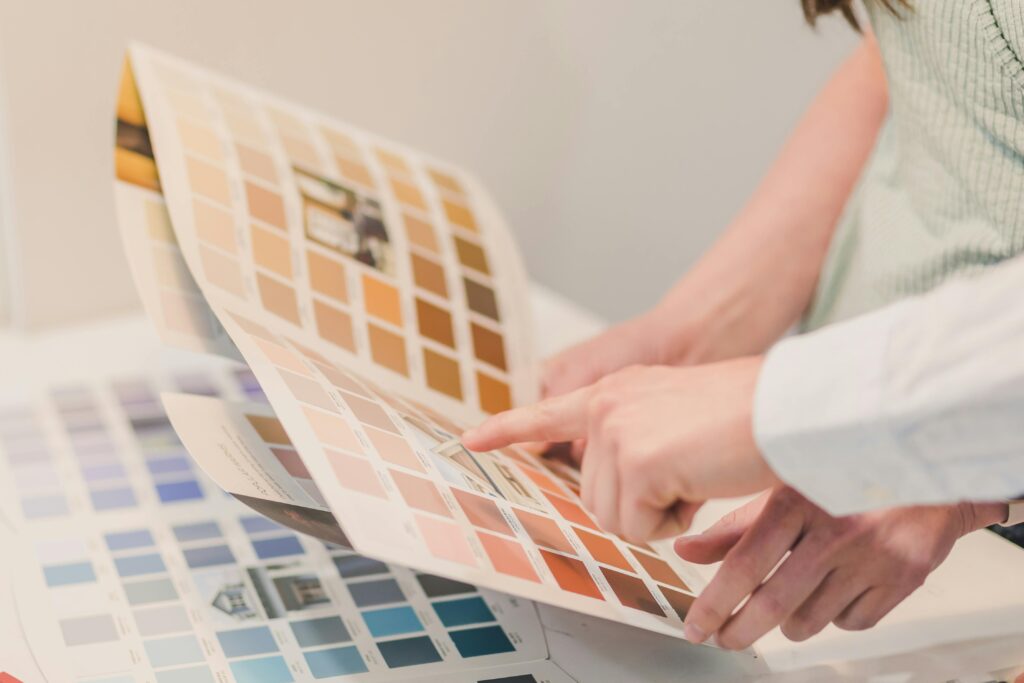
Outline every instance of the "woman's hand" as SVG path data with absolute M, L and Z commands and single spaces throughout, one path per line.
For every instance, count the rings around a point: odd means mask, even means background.
M 675 549 L 684 560 L 700 563 L 724 562 L 692 607 L 686 618 L 686 638 L 699 643 L 714 635 L 719 645 L 728 649 L 745 649 L 778 625 L 791 640 L 802 641 L 818 633 L 830 623 L 847 630 L 869 629 L 922 584 L 927 576 L 945 560 L 957 539 L 965 534 L 1006 518 L 1006 504 L 969 504 L 899 508 L 839 518 L 832 517 L 790 488 L 781 486 L 723 518 L 703 534 L 677 539 Z
M 753 393 L 762 358 L 752 357 L 714 364 L 689 367 L 632 367 L 615 373 L 587 387 L 530 406 L 496 415 L 463 435 L 463 444 L 471 450 L 488 451 L 514 443 L 586 440 L 581 476 L 582 500 L 606 530 L 638 542 L 685 532 L 699 503 L 711 498 L 754 493 L 779 483 L 757 450 L 752 433 Z
M 672 331 L 667 316 L 661 315 L 658 309 L 653 309 L 647 313 L 614 326 L 598 335 L 566 349 L 546 360 L 542 369 L 541 390 L 543 399 L 558 396 L 592 384 L 605 376 L 632 365 L 648 365 L 671 364 L 683 344 Z

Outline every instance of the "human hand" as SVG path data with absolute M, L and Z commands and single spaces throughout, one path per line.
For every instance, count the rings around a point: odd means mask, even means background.
M 1006 504 L 969 504 L 897 508 L 838 518 L 832 517 L 789 487 L 776 488 L 726 516 L 702 534 L 677 539 L 675 549 L 684 560 L 700 563 L 724 562 L 689 611 L 686 620 L 686 638 L 699 643 L 714 635 L 719 645 L 727 649 L 744 650 L 777 625 L 790 640 L 803 641 L 832 623 L 845 630 L 869 629 L 922 584 L 927 576 L 946 559 L 956 540 L 963 535 L 1006 518 Z M 749 599 L 737 612 L 732 613 L 749 595 Z
M 497 414 L 462 436 L 462 443 L 471 450 L 486 451 L 521 442 L 587 440 L 581 475 L 581 498 L 606 530 L 638 542 L 685 532 L 700 502 L 710 498 L 734 496 L 757 492 L 779 483 L 755 446 L 752 429 L 753 393 L 762 358 L 751 357 L 713 364 L 689 367 L 632 367 L 612 374 L 591 385 L 531 406 Z
M 543 399 L 561 395 L 592 384 L 605 376 L 632 365 L 647 365 L 670 364 L 670 358 L 676 355 L 671 348 L 674 344 L 672 331 L 668 329 L 666 317 L 655 308 L 647 313 L 618 324 L 591 338 L 570 347 L 552 356 L 545 361 L 541 374 L 541 392 Z

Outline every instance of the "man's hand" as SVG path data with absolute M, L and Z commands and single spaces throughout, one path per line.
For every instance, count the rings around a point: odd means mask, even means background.
M 753 393 L 762 358 L 754 357 L 694 367 L 633 367 L 614 373 L 590 386 L 519 409 L 497 415 L 462 436 L 465 447 L 484 452 L 514 443 L 543 441 L 560 442 L 585 439 L 586 449 L 581 475 L 582 500 L 606 530 L 636 541 L 675 535 L 687 530 L 698 505 L 707 499 L 755 493 L 779 482 L 756 449 L 752 431 Z
M 899 508 L 839 518 L 832 517 L 790 488 L 782 487 L 767 493 L 723 518 L 703 534 L 676 540 L 676 551 L 686 561 L 701 563 L 724 562 L 686 617 L 686 638 L 699 643 L 714 635 L 719 645 L 728 649 L 745 649 L 777 625 L 790 640 L 803 641 L 832 623 L 845 630 L 869 629 L 924 582 L 925 578 L 946 559 L 955 541 L 966 533 L 1006 519 L 1006 504 L 969 504 Z

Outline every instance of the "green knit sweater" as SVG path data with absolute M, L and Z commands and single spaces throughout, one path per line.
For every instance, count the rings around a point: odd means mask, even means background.
M 812 329 L 880 307 L 897 299 L 927 291 L 952 276 L 971 274 L 1024 252 L 1024 0 L 913 0 L 913 9 L 895 18 L 875 0 L 868 0 L 869 15 L 881 49 L 889 83 L 890 113 L 871 157 L 837 227 L 814 300 L 803 327 Z

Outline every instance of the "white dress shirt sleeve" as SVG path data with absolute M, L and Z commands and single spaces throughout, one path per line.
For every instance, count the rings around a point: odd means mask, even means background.
M 961 500 L 1000 500 L 1024 494 L 1024 260 L 1021 256 L 973 278 L 952 281 L 923 296 L 908 299 L 869 314 L 780 342 L 769 352 L 759 378 L 754 407 L 754 434 L 765 458 L 779 477 L 835 516 L 895 505 L 949 503 Z

